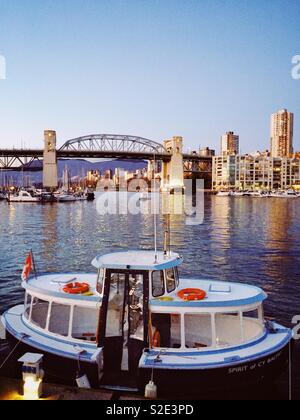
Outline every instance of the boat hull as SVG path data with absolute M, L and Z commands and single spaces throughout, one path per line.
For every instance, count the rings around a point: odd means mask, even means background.
M 76 381 L 77 374 L 79 369 L 78 360 L 71 359 L 48 352 L 42 351 L 24 343 L 19 344 L 10 361 L 6 366 L 5 371 L 6 376 L 11 376 L 19 378 L 22 376 L 22 365 L 15 362 L 27 352 L 40 353 L 44 355 L 43 360 L 43 368 L 45 372 L 45 380 L 46 382 L 72 386 L 77 386 Z M 80 361 L 80 372 L 86 374 L 91 384 L 92 388 L 98 388 L 99 384 L 98 365 L 95 363 L 89 363 L 85 361 Z M 11 334 L 7 331 L 7 340 L 11 349 L 15 347 L 19 341 Z
M 282 349 L 261 358 L 236 365 L 219 368 L 201 369 L 179 369 L 174 368 L 170 369 L 154 369 L 154 381 L 158 388 L 160 397 L 169 395 L 181 397 L 183 393 L 195 398 L 201 395 L 211 395 L 216 392 L 221 395 L 228 392 L 243 392 L 251 389 L 252 392 L 259 387 L 267 391 L 270 389 L 270 385 L 274 386 L 279 377 L 287 370 L 289 363 L 290 344 L 286 344 Z M 139 386 L 141 390 L 145 389 L 146 384 L 151 380 L 152 374 L 152 368 L 140 368 Z
M 286 344 L 281 350 L 269 354 L 257 359 L 236 365 L 206 369 L 190 369 L 172 368 L 166 369 L 154 367 L 154 381 L 158 388 L 159 397 L 177 397 L 184 398 L 188 397 L 198 398 L 202 396 L 218 395 L 222 397 L 226 392 L 241 392 L 249 390 L 267 389 L 275 384 L 277 379 L 288 369 L 289 360 L 290 344 Z M 72 386 L 76 386 L 76 378 L 78 371 L 78 361 L 59 356 L 43 351 L 44 356 L 43 365 L 46 375 L 44 381 Z M 93 388 L 100 388 L 98 366 L 92 363 L 80 362 L 81 373 L 86 374 Z M 27 352 L 42 352 L 37 349 L 22 343 L 18 348 L 14 356 L 14 371 L 7 367 L 14 376 L 21 377 L 21 366 L 16 366 L 15 360 Z M 139 368 L 137 381 L 139 390 L 142 395 L 152 376 L 152 368 Z M 15 337 L 8 333 L 8 340 L 12 348 L 19 342 Z M 293 349 L 293 340 L 291 345 Z

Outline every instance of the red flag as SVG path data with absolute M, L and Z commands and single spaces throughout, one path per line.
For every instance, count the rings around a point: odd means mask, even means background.
M 22 275 L 22 279 L 23 281 L 27 281 L 29 278 L 31 272 L 33 268 L 33 264 L 32 253 L 30 252 L 27 257 L 26 260 L 23 270 Z

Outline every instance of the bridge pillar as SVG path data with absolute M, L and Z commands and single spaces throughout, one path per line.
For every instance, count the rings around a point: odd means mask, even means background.
M 164 141 L 164 145 L 168 152 L 172 154 L 172 159 L 168 162 L 164 162 L 162 170 L 163 188 L 168 190 L 181 189 L 184 187 L 184 177 L 183 154 L 183 137 L 174 137 L 170 140 Z
M 45 130 L 44 133 L 44 144 L 43 167 L 43 184 L 44 188 L 51 189 L 56 189 L 58 185 L 58 175 L 57 164 L 56 141 L 56 132 L 51 130 Z

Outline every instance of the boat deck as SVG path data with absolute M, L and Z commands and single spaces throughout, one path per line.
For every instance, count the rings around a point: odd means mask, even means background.
M 274 358 L 280 357 L 280 353 L 285 346 L 289 343 L 292 337 L 291 330 L 282 328 L 280 325 L 274 324 L 274 326 L 278 328 L 278 332 L 271 334 L 266 331 L 264 335 L 251 343 L 245 343 L 239 346 L 232 347 L 227 349 L 218 349 L 203 351 L 199 351 L 191 349 L 181 350 L 152 350 L 148 353 L 144 353 L 139 365 L 140 368 L 171 369 L 182 369 L 186 370 L 193 369 L 214 369 L 220 367 L 234 367 L 248 362 L 254 365 L 256 360 L 270 356 L 266 363 L 272 363 Z

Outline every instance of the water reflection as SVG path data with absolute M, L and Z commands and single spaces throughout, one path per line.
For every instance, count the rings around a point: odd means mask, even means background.
M 299 200 L 249 199 L 245 198 L 235 199 L 225 197 L 205 197 L 204 224 L 193 226 L 187 226 L 184 216 L 173 213 L 170 218 L 172 227 L 171 238 L 172 248 L 184 256 L 184 262 L 180 273 L 185 276 L 219 279 L 254 284 L 264 288 L 269 294 L 270 298 L 266 306 L 266 314 L 276 319 L 285 325 L 290 325 L 292 317 L 299 312 L 300 304 L 299 281 L 300 246 L 300 208 Z M 38 271 L 64 272 L 73 271 L 89 272 L 94 271 L 90 263 L 95 254 L 128 249 L 152 249 L 154 244 L 153 218 L 152 214 L 124 215 L 99 215 L 96 210 L 96 203 L 85 202 L 41 206 L 34 204 L 14 204 L 0 203 L 0 268 L 0 312 L 24 300 L 20 277 L 26 253 L 32 248 L 34 252 Z M 164 230 L 163 217 L 158 217 L 158 233 L 159 241 L 162 247 Z M 165 204 L 178 209 L 183 204 L 174 196 L 170 202 Z M 295 359 L 294 367 L 295 375 L 300 379 L 300 365 Z
M 40 227 L 41 231 L 42 240 L 41 255 L 36 248 L 34 249 L 35 253 L 38 253 L 43 261 L 46 261 L 49 266 L 55 267 L 55 262 L 57 258 L 56 248 L 59 243 L 57 218 L 58 216 L 58 205 L 51 205 L 47 206 L 44 206 L 41 211 L 42 219 L 42 223 Z
M 265 267 L 265 274 L 272 279 L 277 290 L 283 288 L 288 281 L 290 275 L 293 276 L 294 269 L 299 265 L 299 254 L 295 245 L 297 241 L 299 233 L 299 217 L 294 218 L 294 205 L 289 201 L 284 200 L 277 203 L 273 200 L 268 203 L 269 208 L 266 213 L 265 236 L 265 249 L 266 247 L 265 258 L 266 262 Z M 275 290 L 269 288 L 270 292 Z
M 246 199 L 248 198 L 234 199 L 226 197 L 205 197 L 204 223 L 194 226 L 186 225 L 185 217 L 173 211 L 170 218 L 171 224 L 171 242 L 173 249 L 183 255 L 184 263 L 181 269 L 182 276 L 201 277 L 251 283 L 262 287 L 271 294 L 267 310 L 276 311 L 280 300 L 280 315 L 285 323 L 290 322 L 292 309 L 300 306 L 300 300 L 298 290 L 298 277 L 300 249 L 299 224 L 300 218 L 299 200 Z M 9 205 L 0 202 L 0 229 L 1 245 L 0 262 L 1 266 L 0 285 L 1 310 L 11 303 L 11 294 L 14 300 L 21 300 L 23 292 L 20 286 L 20 274 L 26 253 L 32 248 L 34 252 L 39 271 L 77 271 L 89 272 L 93 270 L 90 263 L 95 254 L 128 249 L 152 249 L 154 244 L 153 216 L 149 214 L 125 215 L 99 215 L 96 210 L 96 202 L 92 203 L 81 202 L 55 205 Z M 162 206 L 168 206 L 172 209 L 179 209 L 183 205 L 178 196 L 173 196 L 168 202 L 162 198 Z M 158 217 L 158 239 L 162 248 L 164 232 L 163 217 Z

